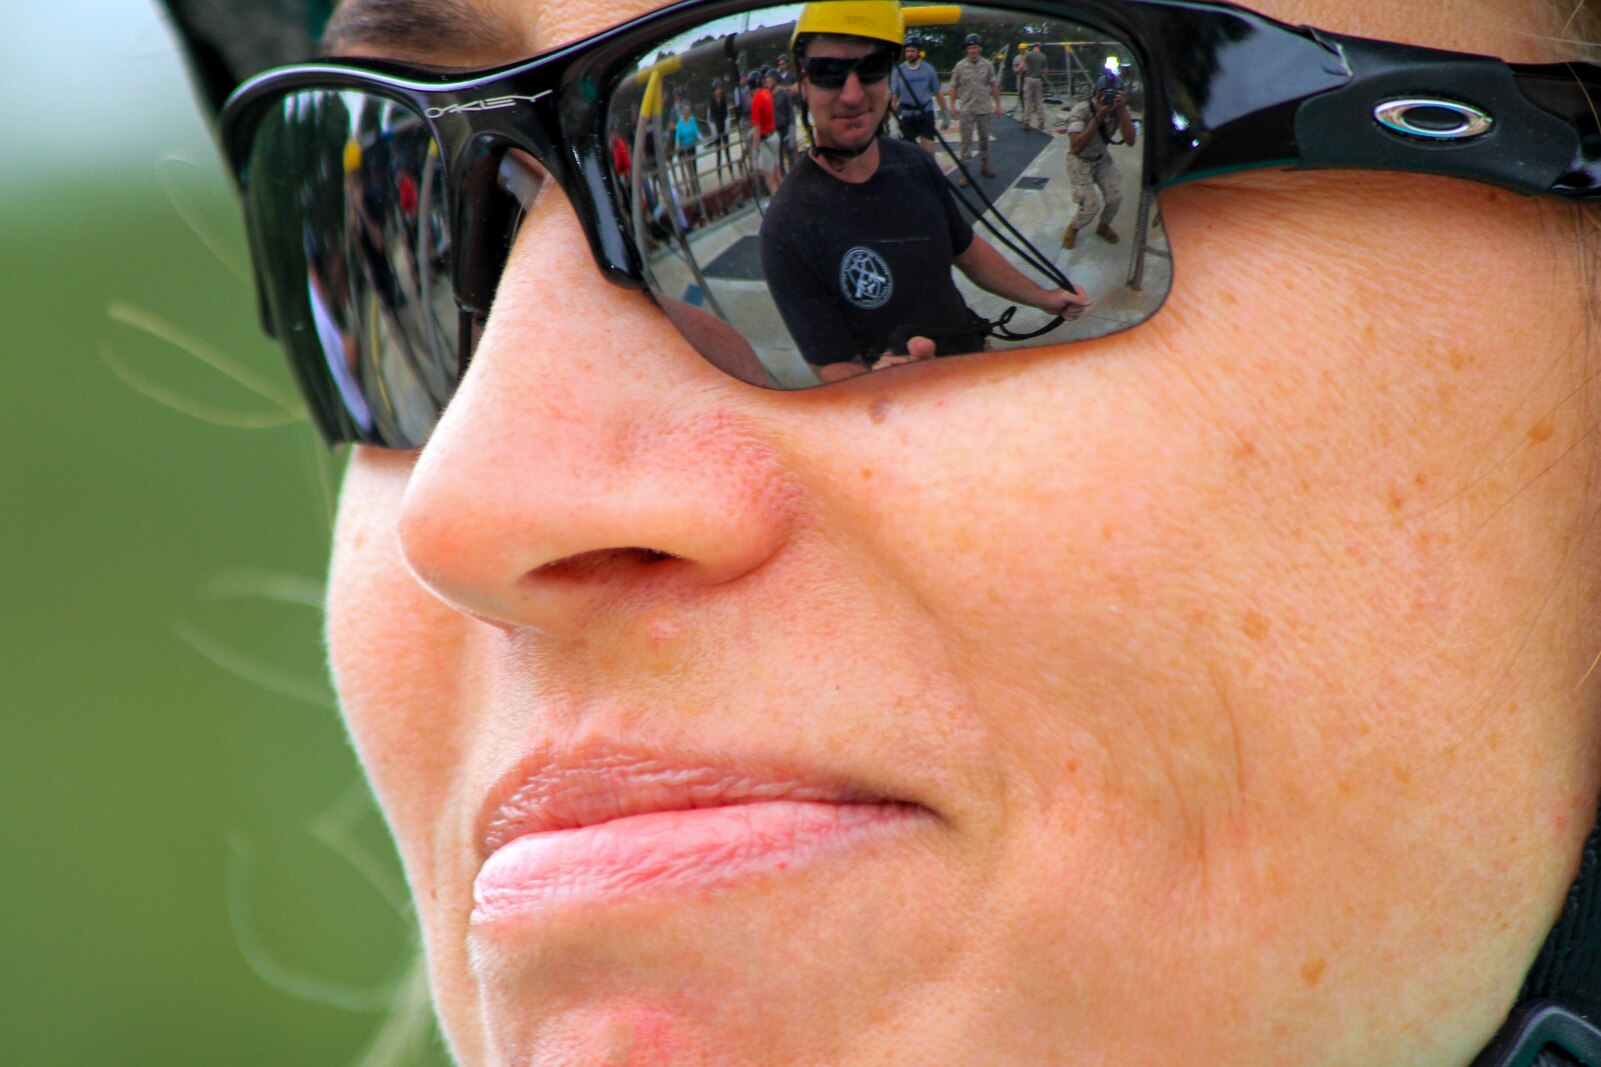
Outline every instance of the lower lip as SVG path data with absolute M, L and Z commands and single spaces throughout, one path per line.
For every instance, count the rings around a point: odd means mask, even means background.
M 898 803 L 844 804 L 801 801 L 766 801 L 746 804 L 643 814 L 580 828 L 527 834 L 506 844 L 489 857 L 475 878 L 473 923 L 481 924 L 539 915 L 566 907 L 657 896 L 724 885 L 816 859 L 841 848 L 859 844 L 915 820 L 922 809 Z

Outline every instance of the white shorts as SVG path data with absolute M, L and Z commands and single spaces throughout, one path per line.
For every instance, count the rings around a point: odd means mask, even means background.
M 775 132 L 758 141 L 755 166 L 757 170 L 764 172 L 776 169 L 779 165 L 779 138 Z

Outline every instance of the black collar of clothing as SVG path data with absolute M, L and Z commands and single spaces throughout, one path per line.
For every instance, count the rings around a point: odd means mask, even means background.
M 1472 1067 L 1601 1067 L 1601 971 L 1601 812 L 1585 843 L 1577 876 L 1571 884 L 1560 916 L 1530 968 L 1512 1014 L 1495 1039 L 1474 1062 Z

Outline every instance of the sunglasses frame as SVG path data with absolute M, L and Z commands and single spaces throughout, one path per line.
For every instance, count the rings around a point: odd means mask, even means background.
M 1587 63 L 1526 64 L 1293 27 L 1231 4 L 1185 0 L 1003 0 L 995 9 L 1073 21 L 1125 41 L 1145 82 L 1143 191 L 1251 168 L 1353 168 L 1416 172 L 1470 179 L 1530 194 L 1601 198 L 1601 126 L 1590 100 L 1601 99 L 1601 67 Z M 508 252 L 506 236 L 516 224 L 515 203 L 495 186 L 504 151 L 521 148 L 539 161 L 570 199 L 603 277 L 626 289 L 647 290 L 646 276 L 606 143 L 612 93 L 653 47 L 720 17 L 774 6 L 760 0 L 685 0 L 538 56 L 487 70 L 464 72 L 369 59 L 332 59 L 268 70 L 237 87 L 220 114 L 220 139 L 243 199 L 251 197 L 250 156 L 259 120 L 286 94 L 302 89 L 360 90 L 403 103 L 425 118 L 442 154 L 454 291 L 461 313 L 461 374 L 489 309 Z M 301 377 L 328 440 L 373 442 L 352 421 L 327 386 Z M 1487 115 L 1493 124 L 1470 134 L 1408 121 L 1408 111 L 1437 121 L 1441 114 Z M 282 335 L 272 318 L 259 262 L 258 283 L 266 331 Z

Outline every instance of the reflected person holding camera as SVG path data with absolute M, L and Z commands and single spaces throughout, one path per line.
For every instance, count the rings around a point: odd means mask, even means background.
M 1089 98 L 1077 104 L 1067 115 L 1067 133 L 1070 139 L 1066 168 L 1078 212 L 1063 233 L 1063 248 L 1074 249 L 1079 232 L 1100 217 L 1095 233 L 1109 243 L 1116 243 L 1120 238 L 1111 225 L 1121 204 L 1121 174 L 1108 148 L 1113 144 L 1132 146 L 1136 143 L 1136 132 L 1120 76 L 1115 66 L 1109 60 L 1106 73 L 1098 80 Z M 1097 214 L 1097 200 L 1101 206 Z

